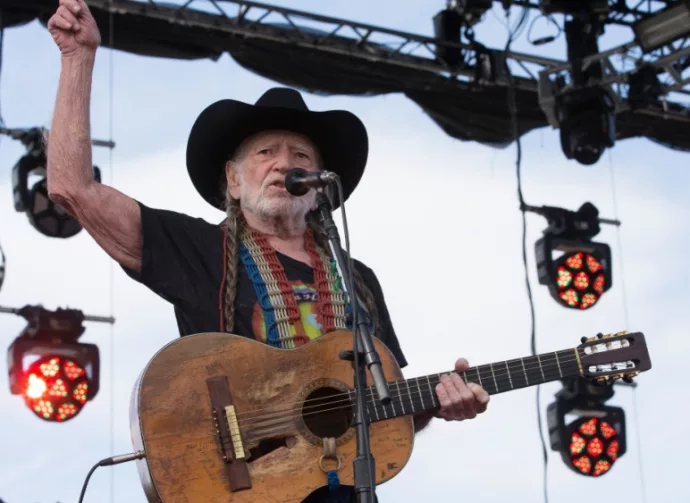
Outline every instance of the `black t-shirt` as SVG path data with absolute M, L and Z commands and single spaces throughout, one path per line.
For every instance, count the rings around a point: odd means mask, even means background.
M 140 203 L 143 238 L 142 263 L 140 273 L 124 268 L 127 274 L 173 305 L 180 336 L 209 332 L 221 332 L 221 308 L 224 262 L 223 229 L 217 224 L 211 224 L 202 219 L 167 210 L 153 209 Z M 235 307 L 235 325 L 231 333 L 265 342 L 263 319 L 252 282 L 240 260 Z M 316 314 L 312 267 L 284 255 L 276 253 L 291 284 L 302 315 L 303 325 L 312 339 L 319 326 Z M 401 368 L 407 365 L 391 322 L 381 287 L 373 271 L 358 260 L 353 260 L 355 267 L 374 296 L 379 317 L 380 329 L 376 336 L 391 350 Z M 328 493 L 326 488 L 304 501 L 310 503 L 334 501 L 326 497 Z M 347 496 L 336 501 L 349 501 Z

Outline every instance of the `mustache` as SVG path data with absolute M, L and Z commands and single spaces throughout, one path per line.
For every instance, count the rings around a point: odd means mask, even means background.
M 265 189 L 273 185 L 278 185 L 284 188 L 285 184 L 285 176 L 281 176 L 279 175 L 277 176 L 273 176 L 264 180 L 263 184 L 262 185 L 262 189 Z

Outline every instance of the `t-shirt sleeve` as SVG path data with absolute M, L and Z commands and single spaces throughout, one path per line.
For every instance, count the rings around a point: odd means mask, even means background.
M 355 261 L 356 267 L 362 274 L 362 278 L 371 291 L 375 299 L 378 312 L 380 327 L 379 339 L 388 347 L 395 357 L 400 367 L 404 368 L 408 363 L 400 346 L 386 303 L 382 288 L 374 272 L 359 261 Z
M 164 299 L 176 306 L 184 308 L 199 308 L 217 300 L 219 276 L 211 269 L 215 263 L 222 264 L 222 231 L 219 226 L 208 223 L 202 219 L 167 210 L 152 209 L 138 202 L 141 209 L 142 229 L 142 256 L 141 271 L 137 272 L 123 267 L 126 274 L 144 285 Z

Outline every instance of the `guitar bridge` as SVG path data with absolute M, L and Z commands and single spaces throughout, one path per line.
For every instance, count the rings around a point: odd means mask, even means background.
M 213 419 L 221 455 L 226 467 L 229 485 L 232 492 L 251 488 L 252 486 L 244 450 L 241 434 L 230 391 L 227 376 L 218 376 L 207 379 L 207 385 L 211 401 L 212 409 L 211 413 Z

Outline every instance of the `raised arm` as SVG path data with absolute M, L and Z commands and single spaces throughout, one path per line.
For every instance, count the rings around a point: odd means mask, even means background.
M 91 85 L 96 51 L 100 41 L 99 30 L 84 0 L 60 0 L 58 9 L 48 22 L 48 28 L 61 52 L 61 71 L 52 124 L 48 139 L 47 160 L 47 176 L 49 196 L 56 203 L 64 207 L 111 257 L 123 266 L 138 272 L 141 267 L 142 234 L 140 208 L 135 200 L 116 190 L 94 180 L 91 152 L 90 112 Z

